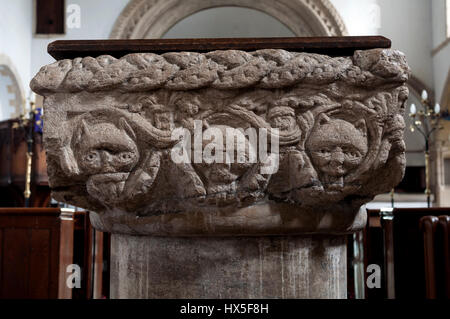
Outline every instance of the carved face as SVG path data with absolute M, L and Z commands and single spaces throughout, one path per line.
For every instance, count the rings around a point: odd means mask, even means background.
M 219 125 L 221 126 L 216 126 L 218 133 L 223 134 L 222 144 L 213 139 L 203 139 L 203 154 L 205 159 L 205 152 L 209 149 L 208 154 L 210 154 L 212 162 L 208 163 L 204 160 L 200 163 L 195 163 L 193 164 L 196 170 L 200 173 L 207 184 L 206 187 L 209 194 L 213 194 L 223 192 L 234 192 L 235 185 L 232 184 L 250 168 L 253 164 L 249 162 L 248 152 L 249 148 L 248 141 L 243 135 L 239 141 L 243 141 L 245 145 L 243 144 L 244 154 L 240 154 L 238 151 L 238 140 L 235 138 L 234 149 L 234 153 L 231 154 L 226 152 L 226 140 L 233 137 L 226 130 L 225 126 Z M 231 163 L 225 161 L 226 158 L 233 156 L 233 162 Z M 212 158 L 216 158 L 221 157 L 221 162 L 213 161 Z M 237 156 L 241 156 L 238 163 L 237 160 Z M 218 154 L 215 152 L 221 152 Z
M 179 100 L 175 103 L 177 107 L 181 110 L 181 112 L 185 113 L 189 116 L 193 116 L 199 112 L 199 105 L 200 103 L 197 97 L 193 96 L 187 96 L 184 98 Z
M 277 128 L 281 131 L 290 131 L 294 130 L 297 124 L 296 122 L 294 110 L 292 108 L 283 106 L 279 106 L 271 109 L 268 114 L 269 120 L 272 128 Z
M 291 116 L 286 115 L 284 116 L 280 116 L 273 118 L 271 122 L 272 126 L 272 127 L 280 129 L 282 131 L 289 131 L 295 128 L 296 122 L 295 123 L 295 118 Z
M 94 174 L 122 172 L 129 172 L 137 162 L 138 158 L 138 152 L 136 144 L 130 137 L 124 128 L 118 128 L 112 124 L 108 123 L 100 123 L 89 127 L 83 123 L 83 134 L 79 148 L 76 154 L 80 167 L 83 172 L 93 175 Z
M 173 114 L 169 112 L 163 112 L 159 113 L 155 113 L 153 116 L 153 125 L 159 129 L 164 130 L 171 130 L 175 127 L 174 126 Z
M 365 123 L 363 119 L 353 124 L 344 120 L 338 119 L 330 119 L 326 114 L 321 114 L 318 119 L 317 123 L 313 130 L 307 143 L 307 149 L 309 150 L 314 165 L 319 171 L 325 184 L 333 185 L 339 187 L 343 187 L 343 177 L 350 171 L 359 166 L 367 152 L 367 136 Z
M 138 161 L 139 155 L 137 147 L 133 139 L 134 133 L 124 119 L 122 118 L 118 127 L 110 123 L 99 123 L 88 126 L 83 120 L 81 123 L 81 133 L 78 137 L 77 147 L 75 155 L 79 166 L 82 172 L 90 176 L 87 182 L 87 191 L 94 197 L 105 203 L 109 203 L 115 201 L 122 192 L 130 171 L 134 168 Z

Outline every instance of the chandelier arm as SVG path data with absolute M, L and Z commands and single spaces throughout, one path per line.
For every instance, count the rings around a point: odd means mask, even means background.
M 414 124 L 414 126 L 417 130 L 418 131 L 422 134 L 425 139 L 427 140 L 427 135 L 421 130 L 423 129 L 419 129 L 421 128 L 414 123 L 413 126 Z
M 432 133 L 437 130 L 437 127 L 435 127 L 431 129 L 427 135 L 428 138 L 430 138 Z

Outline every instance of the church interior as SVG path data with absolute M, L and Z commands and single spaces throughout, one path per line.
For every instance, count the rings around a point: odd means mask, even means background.
M 122 266 L 129 262 L 128 277 L 139 259 L 152 263 L 152 258 L 171 259 L 156 248 L 161 244 L 176 256 L 178 247 L 191 247 L 193 251 L 209 245 L 192 241 L 189 245 L 160 242 L 150 247 L 136 240 L 125 241 L 126 226 L 101 226 L 93 205 L 83 205 L 76 191 L 65 196 L 65 185 L 56 187 L 58 171 L 48 145 L 62 127 L 58 127 L 61 115 L 48 114 L 58 107 L 65 108 L 82 94 L 67 86 L 54 92 L 36 80 L 45 65 L 54 65 L 56 55 L 71 59 L 90 56 L 82 50 L 92 50 L 95 59 L 108 43 L 99 40 L 124 41 L 159 39 L 158 46 L 174 39 L 228 39 L 217 43 L 245 47 L 245 40 L 233 42 L 234 38 L 261 38 L 300 39 L 329 37 L 332 44 L 336 37 L 383 37 L 390 40 L 390 47 L 403 53 L 410 68 L 409 79 L 404 83 L 409 94 L 403 106 L 404 174 L 394 165 L 390 174 L 403 176 L 400 182 L 364 201 L 359 210 L 366 217 L 357 231 L 349 231 L 339 237 L 345 239 L 345 257 L 335 257 L 345 267 L 343 293 L 299 295 L 306 298 L 387 299 L 450 299 L 450 289 L 450 0 L 94 0 L 0 0 L 0 299 L 78 299 L 153 298 L 148 284 L 142 292 L 130 293 L 116 282 L 127 280 Z M 172 273 L 162 275 L 158 284 L 167 285 L 167 290 L 180 289 L 175 283 L 177 267 L 167 266 Z M 258 294 L 250 291 L 253 284 L 249 278 L 247 296 L 284 298 L 286 290 Z M 122 42 L 124 52 L 140 52 L 139 42 Z M 129 257 L 125 251 L 138 248 L 148 252 L 146 256 Z M 231 254 L 236 236 L 223 244 L 223 254 Z M 96 132 L 95 121 L 85 116 L 91 132 Z M 60 75 L 48 71 L 44 76 L 51 82 Z M 98 47 L 93 49 L 77 40 L 90 40 Z M 206 293 L 191 298 L 221 298 Z M 90 95 L 113 94 L 106 88 Z M 162 297 L 185 297 L 190 295 L 174 293 Z M 278 108 L 282 116 L 289 116 L 289 109 Z M 160 112 L 162 122 L 164 113 L 152 102 L 154 112 Z M 131 136 L 144 134 L 134 128 L 133 123 Z M 130 128 L 121 119 L 116 126 Z M 119 262 L 119 253 L 130 259 Z M 177 229 L 177 220 L 167 228 Z M 325 209 L 333 210 L 335 206 L 324 204 Z M 375 179 L 390 178 L 386 176 L 370 176 Z M 279 242 L 270 243 L 276 251 Z M 385 58 L 390 64 L 395 57 Z M 82 73 L 89 67 L 79 67 Z M 298 270 L 300 277 L 307 272 Z M 328 58 L 327 51 L 319 52 Z M 184 183 L 184 174 L 178 181 Z M 205 41 L 203 46 L 214 45 Z

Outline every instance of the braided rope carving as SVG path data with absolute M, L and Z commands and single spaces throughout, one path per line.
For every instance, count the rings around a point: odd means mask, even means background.
M 205 53 L 186 52 L 168 53 L 160 55 L 149 53 L 135 53 L 124 56 L 119 59 L 106 55 L 95 58 L 89 57 L 62 60 L 43 67 L 31 82 L 30 86 L 36 93 L 65 92 L 75 92 L 86 91 L 90 92 L 116 90 L 127 92 L 140 92 L 159 89 L 180 90 L 189 90 L 205 88 L 225 89 L 256 88 L 273 89 L 294 86 L 300 84 L 326 84 L 342 80 L 348 84 L 363 87 L 389 83 L 399 83 L 407 80 L 409 71 L 404 55 L 398 51 L 379 49 L 356 51 L 352 57 L 332 57 L 309 53 L 288 52 L 283 50 L 264 49 L 252 52 L 230 50 Z

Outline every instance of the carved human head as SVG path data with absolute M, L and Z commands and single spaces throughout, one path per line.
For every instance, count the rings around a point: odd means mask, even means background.
M 243 133 L 230 127 L 223 125 L 214 125 L 209 128 L 210 132 L 215 132 L 213 136 L 205 136 L 204 134 L 202 145 L 203 158 L 202 163 L 194 163 L 194 166 L 201 174 L 205 179 L 209 192 L 213 192 L 227 189 L 230 184 L 234 182 L 247 171 L 247 169 L 254 164 L 249 162 L 249 154 L 250 146 L 248 140 Z M 233 150 L 227 149 L 227 141 L 232 141 Z M 220 139 L 215 138 L 220 135 Z
M 275 106 L 269 110 L 267 117 L 268 117 L 269 122 L 273 128 L 277 128 L 283 131 L 291 131 L 296 127 L 295 112 L 291 107 L 283 106 Z

